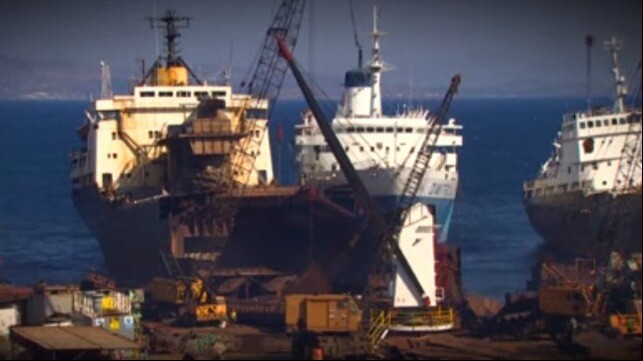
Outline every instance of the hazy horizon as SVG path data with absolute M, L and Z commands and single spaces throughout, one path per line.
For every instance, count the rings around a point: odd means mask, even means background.
M 462 73 L 463 80 L 459 97 L 521 97 L 584 96 L 586 92 L 586 53 L 584 38 L 589 33 L 596 39 L 592 53 L 592 89 L 595 96 L 611 94 L 610 56 L 603 48 L 602 41 L 614 35 L 622 39 L 621 69 L 629 79 L 641 58 L 641 0 L 496 1 L 379 1 L 355 0 L 354 5 L 356 21 L 365 59 L 370 59 L 371 40 L 367 33 L 372 27 L 372 6 L 377 5 L 380 10 L 380 28 L 388 34 L 382 39 L 382 58 L 394 68 L 383 75 L 384 94 L 390 98 L 414 96 L 420 98 L 441 96 L 454 73 Z M 0 98 L 23 98 L 39 94 L 59 94 L 63 97 L 82 98 L 90 92 L 98 93 L 99 63 L 102 59 L 111 66 L 115 92 L 126 92 L 130 79 L 140 75 L 137 59 L 144 58 L 149 67 L 157 53 L 163 52 L 162 34 L 152 30 L 145 18 L 172 8 L 181 16 L 192 16 L 191 28 L 182 30 L 180 41 L 181 55 L 202 78 L 213 80 L 218 72 L 233 63 L 233 85 L 238 85 L 256 58 L 266 30 L 279 1 L 138 1 L 132 2 L 99 0 L 54 2 L 42 1 L 0 1 L 0 40 L 4 46 L 0 50 Z M 357 64 L 357 55 L 347 1 L 308 1 L 295 56 L 333 98 L 339 94 L 343 73 Z M 290 99 L 299 96 L 289 73 L 283 96 Z

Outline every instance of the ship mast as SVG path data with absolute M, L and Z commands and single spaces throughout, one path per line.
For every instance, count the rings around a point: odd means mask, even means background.
M 618 60 L 618 53 L 621 49 L 621 42 L 617 37 L 613 36 L 610 40 L 603 42 L 607 50 L 611 51 L 612 55 L 612 72 L 614 77 L 615 97 L 614 106 L 614 111 L 619 113 L 625 111 L 624 102 L 625 97 L 627 94 L 627 88 L 625 85 L 625 77 L 620 74 L 620 68 Z
M 380 117 L 382 112 L 381 107 L 381 89 L 380 82 L 383 65 L 380 54 L 379 38 L 386 33 L 379 31 L 377 22 L 378 18 L 378 14 L 377 7 L 374 7 L 373 18 L 373 30 L 372 35 L 373 39 L 372 58 L 369 67 L 372 73 L 372 85 L 371 108 L 371 117 Z
M 179 52 L 177 39 L 181 36 L 178 29 L 183 28 L 189 28 L 191 17 L 177 17 L 174 10 L 167 10 L 164 16 L 159 18 L 148 18 L 151 28 L 165 29 L 166 49 L 166 56 L 167 66 L 179 65 L 180 63 L 178 55 Z M 158 24 L 159 21 L 164 24 Z

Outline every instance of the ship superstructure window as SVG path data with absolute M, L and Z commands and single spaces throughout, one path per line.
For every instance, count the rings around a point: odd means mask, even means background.
M 178 91 L 177 93 L 177 97 L 191 97 L 191 92 L 187 91 Z
M 597 120 L 596 123 L 596 127 L 600 127 L 602 126 L 602 122 L 599 120 Z
M 224 97 L 226 96 L 226 92 L 224 91 L 212 91 L 211 93 L 213 97 Z
M 355 128 L 353 127 L 348 127 L 347 129 L 347 133 L 351 133 L 355 132 Z
M 386 132 L 389 133 L 391 133 L 395 130 L 391 127 L 387 127 L 389 128 L 386 128 Z
M 609 126 L 609 121 L 610 120 L 606 119 L 603 121 L 603 125 L 605 126 Z
M 594 127 L 594 123 L 593 121 L 589 121 L 587 122 L 588 128 L 592 128 Z
M 356 131 L 360 133 L 363 132 L 364 132 L 364 127 L 358 127 L 357 126 Z
M 155 92 L 153 91 L 141 91 L 140 93 L 140 97 L 153 97 L 155 96 Z
M 611 124 L 614 125 L 618 125 L 618 123 L 617 118 L 616 120 L 615 118 L 611 120 Z
M 372 127 L 367 127 L 366 130 L 367 133 L 371 133 L 374 132 L 374 128 Z
M 159 97 L 173 97 L 173 92 L 171 91 L 159 91 Z
M 208 92 L 204 91 L 195 91 L 194 94 L 197 99 L 206 98 L 208 97 Z
M 407 133 L 411 133 L 413 132 L 413 128 L 405 128 L 405 132 Z
M 626 122 L 625 118 L 619 118 L 619 124 L 623 125 L 627 123 Z
M 585 122 L 580 122 L 579 125 L 580 123 L 580 128 L 583 129 L 587 128 L 586 127 L 586 126 Z
M 384 132 L 384 128 L 382 127 L 377 127 L 376 130 L 377 133 L 382 133 Z
M 246 117 L 252 119 L 266 119 L 267 117 L 267 111 L 266 109 L 252 108 L 246 110 Z
M 154 135 L 153 131 L 149 130 L 151 131 L 148 131 L 148 138 L 151 139 L 152 139 Z
M 116 134 L 117 136 L 116 132 L 112 132 L 112 139 L 115 140 L 116 140 Z

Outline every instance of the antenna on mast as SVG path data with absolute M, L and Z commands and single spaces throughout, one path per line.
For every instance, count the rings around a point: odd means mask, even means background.
M 189 28 L 191 17 L 177 17 L 174 10 L 167 10 L 163 17 L 149 17 L 150 25 L 152 29 L 165 29 L 166 49 L 167 66 L 181 64 L 178 55 L 179 51 L 177 38 L 181 36 L 178 29 L 185 28 Z M 160 21 L 163 24 L 159 24 Z
M 592 111 L 591 110 L 591 49 L 593 45 L 594 41 L 594 37 L 591 35 L 587 35 L 585 38 L 585 42 L 587 50 L 586 57 L 586 66 L 587 88 L 587 102 L 588 110 Z

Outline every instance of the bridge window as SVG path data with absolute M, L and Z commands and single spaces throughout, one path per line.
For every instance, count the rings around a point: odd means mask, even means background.
M 208 96 L 208 92 L 204 91 L 195 91 L 194 94 L 197 99 L 207 98 Z
M 247 109 L 246 112 L 246 117 L 252 119 L 266 119 L 267 117 L 267 109 L 253 108 L 251 109 Z
M 597 120 L 596 123 L 596 127 L 600 127 L 602 126 L 602 122 L 599 120 Z
M 191 92 L 187 91 L 178 91 L 177 93 L 177 97 L 191 97 Z
M 402 133 L 403 132 L 403 128 L 396 128 L 396 132 L 398 133 Z
M 617 125 L 618 123 L 617 118 L 616 120 L 615 118 L 611 120 L 611 124 L 613 125 Z
M 388 133 L 391 133 L 395 130 L 391 127 L 387 127 L 385 131 Z
M 359 134 L 360 133 L 364 132 L 364 128 L 362 127 L 357 127 L 356 130 Z
M 592 128 L 594 127 L 594 123 L 593 121 L 589 121 L 587 122 L 588 128 Z
M 372 127 L 367 127 L 366 130 L 366 132 L 372 132 L 370 133 L 374 132 L 374 128 Z
M 405 132 L 407 133 L 411 133 L 413 132 L 413 128 L 405 128 Z
M 347 133 L 351 133 L 355 132 L 355 128 L 353 127 L 348 127 L 347 129 Z
M 626 124 L 626 122 L 625 118 L 619 118 L 619 124 L 622 124 L 620 125 Z
M 153 97 L 155 96 L 155 92 L 153 91 L 141 91 L 140 93 L 140 97 Z
M 579 124 L 581 129 L 585 129 L 586 127 L 586 126 L 585 122 L 580 122 Z
M 384 132 L 384 128 L 382 127 L 377 127 L 376 130 L 377 133 L 382 133 Z
M 416 132 L 419 133 L 424 133 L 424 128 L 417 128 Z
M 603 125 L 605 126 L 609 126 L 609 121 L 610 120 L 606 119 L 603 121 Z
M 160 91 L 159 93 L 159 97 L 173 97 L 173 92 L 171 91 Z

